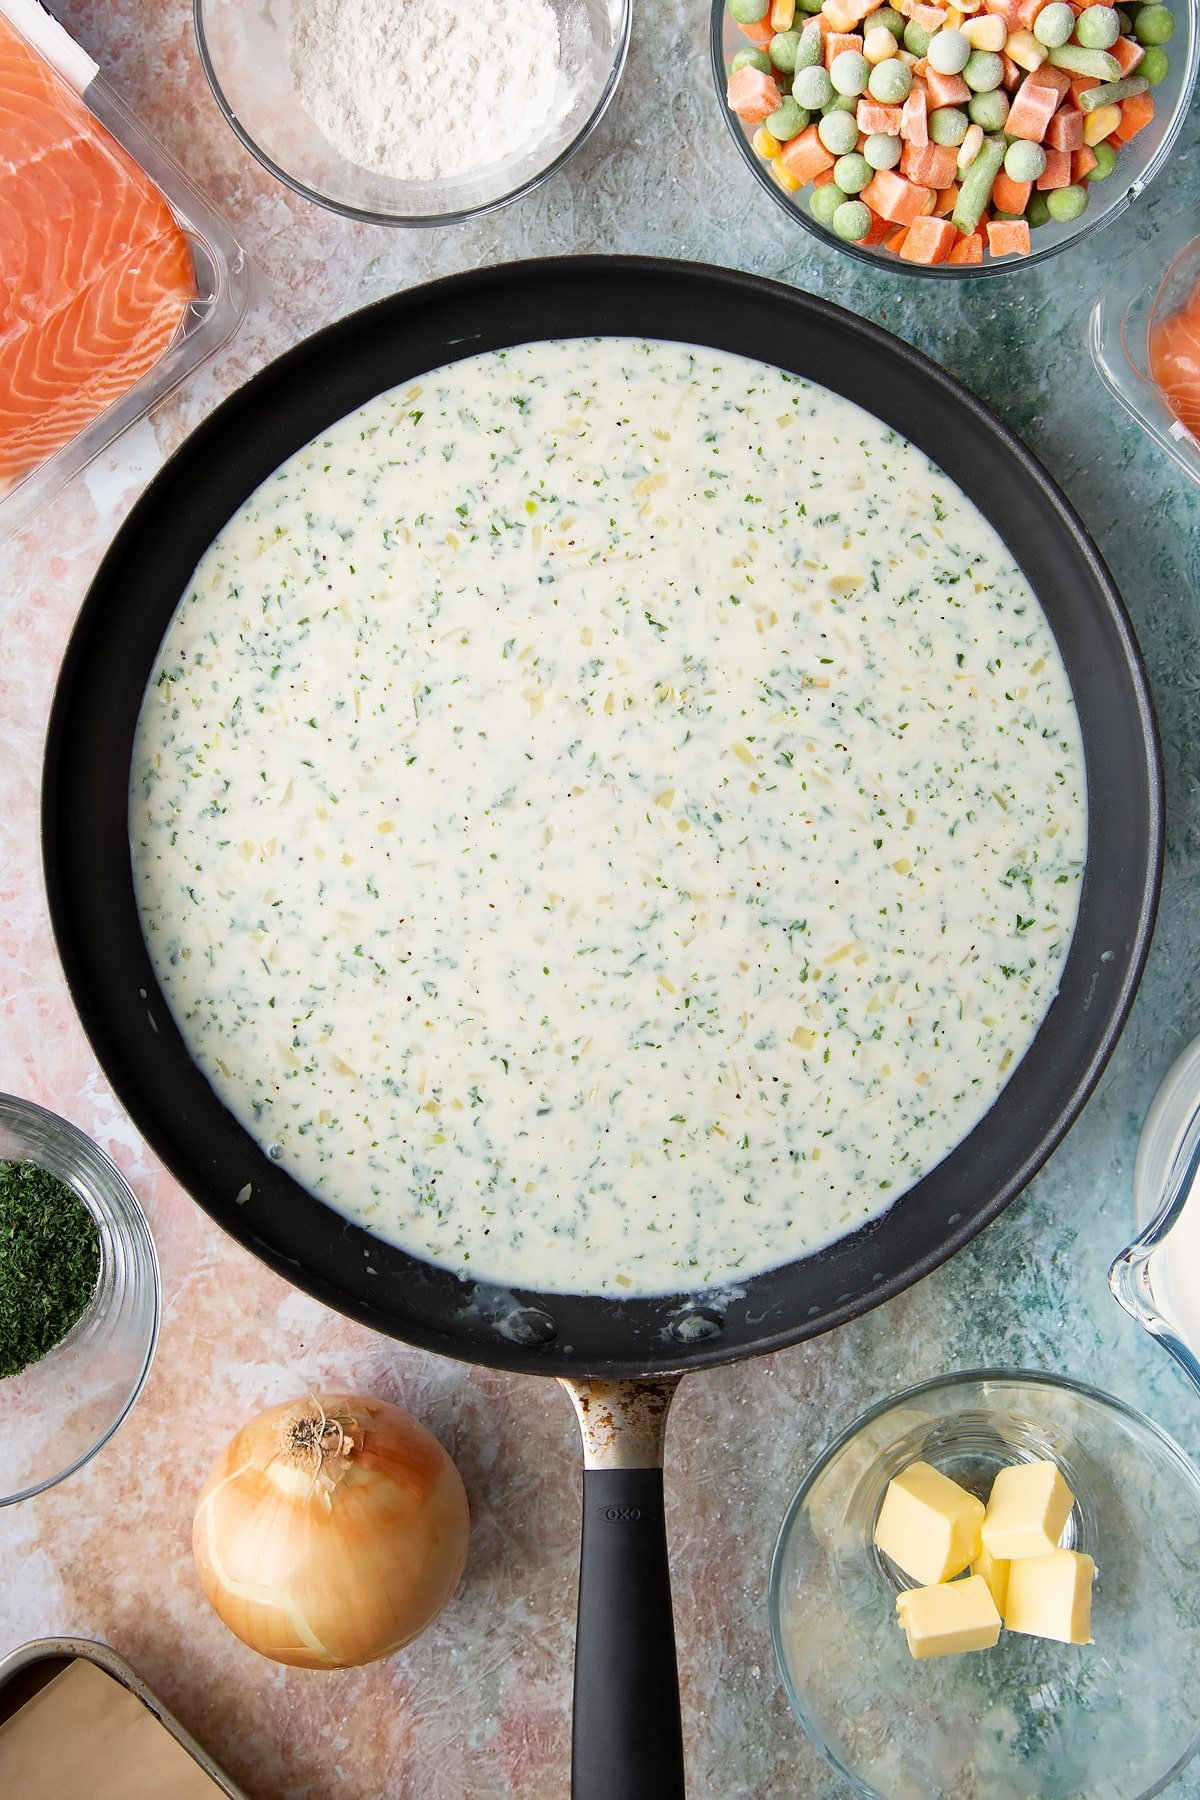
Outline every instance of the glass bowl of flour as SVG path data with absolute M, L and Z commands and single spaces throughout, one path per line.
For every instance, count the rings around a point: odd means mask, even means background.
M 235 134 L 270 172 L 303 196 L 340 213 L 376 223 L 416 226 L 452 223 L 493 209 L 529 191 L 555 172 L 594 130 L 617 88 L 629 43 L 631 0 L 476 0 L 469 9 L 431 8 L 425 0 L 193 0 L 200 55 L 215 96 Z

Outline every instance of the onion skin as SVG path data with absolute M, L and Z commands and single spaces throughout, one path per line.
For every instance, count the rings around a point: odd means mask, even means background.
M 193 1554 L 204 1592 L 220 1618 L 247 1646 L 283 1664 L 314 1669 L 351 1667 L 388 1655 L 410 1642 L 432 1622 L 458 1587 L 468 1547 L 469 1513 L 465 1490 L 453 1461 L 434 1437 L 404 1410 L 366 1396 L 315 1395 L 259 1414 L 234 1436 L 217 1459 L 199 1497 L 193 1528 Z

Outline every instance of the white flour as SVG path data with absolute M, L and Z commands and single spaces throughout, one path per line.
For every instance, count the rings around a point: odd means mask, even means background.
M 418 180 L 460 176 L 507 157 L 538 131 L 551 111 L 560 61 L 557 18 L 548 0 L 476 0 L 462 13 L 421 0 L 292 0 L 289 35 L 289 63 L 297 98 L 336 151 L 361 167 L 391 177 Z

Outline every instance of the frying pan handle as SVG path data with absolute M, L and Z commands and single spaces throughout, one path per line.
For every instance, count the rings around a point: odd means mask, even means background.
M 583 1518 L 575 1667 L 572 1800 L 684 1800 L 685 1788 L 678 1680 L 665 1524 L 662 1464 L 666 1417 L 678 1377 L 648 1381 L 563 1381 L 577 1411 L 584 1445 Z
M 583 1518 L 575 1667 L 572 1800 L 683 1800 L 685 1790 L 677 1667 L 664 1512 L 662 1469 L 584 1469 Z

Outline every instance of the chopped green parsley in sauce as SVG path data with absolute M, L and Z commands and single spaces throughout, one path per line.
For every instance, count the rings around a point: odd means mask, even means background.
M 618 339 L 525 345 L 459 362 L 373 400 L 287 461 L 227 524 L 201 562 L 163 642 L 137 730 L 130 795 L 135 882 L 153 964 L 186 1043 L 221 1099 L 271 1155 L 328 1204 L 419 1257 L 484 1281 L 552 1291 L 647 1293 L 699 1289 L 803 1255 L 886 1209 L 968 1134 L 1028 1047 L 1055 993 L 1076 917 L 1086 837 L 1082 750 L 1067 677 L 1040 606 L 998 536 L 950 480 L 906 440 L 838 396 L 779 371 L 706 348 Z

